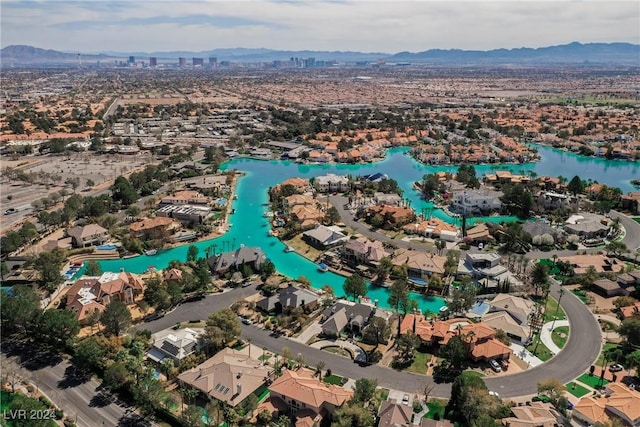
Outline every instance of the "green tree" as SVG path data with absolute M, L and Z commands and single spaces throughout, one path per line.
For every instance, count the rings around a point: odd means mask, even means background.
M 275 266 L 271 260 L 266 260 L 260 264 L 259 271 L 260 269 L 262 279 L 265 280 L 272 276 L 274 273 L 275 275 L 276 270 Z
M 40 400 L 32 398 L 20 393 L 16 393 L 13 397 L 11 401 L 8 405 L 8 410 L 5 410 L 5 416 L 20 413 L 17 411 L 24 411 L 25 417 L 20 416 L 12 417 L 11 422 L 11 426 L 20 427 L 48 427 L 52 425 L 52 420 L 45 417 L 30 416 L 30 414 L 35 414 L 42 413 L 49 408 Z
M 194 262 L 197 260 L 198 256 L 198 249 L 195 245 L 191 245 L 188 247 L 187 256 L 187 262 Z
M 377 380 L 373 379 L 361 378 L 356 380 L 354 390 L 353 400 L 359 403 L 363 404 L 367 404 L 374 396 L 376 391 L 377 385 Z
M 466 371 L 457 376 L 452 385 L 451 393 L 451 397 L 445 409 L 445 413 L 448 419 L 459 422 L 462 425 L 473 427 L 488 426 L 495 426 L 492 422 L 492 418 L 496 417 L 502 406 L 498 399 L 494 399 L 489 394 L 486 386 L 483 380 L 476 372 Z
M 230 308 L 226 308 L 210 315 L 206 323 L 205 332 L 203 339 L 206 347 L 212 350 L 218 350 L 225 347 L 231 340 L 235 339 L 241 334 L 242 330 L 238 317 Z
M 364 278 L 357 273 L 355 273 L 349 277 L 344 281 L 343 288 L 344 291 L 347 296 L 352 298 L 355 301 L 357 301 L 358 297 L 362 296 L 366 294 L 367 288 Z
M 121 301 L 113 301 L 107 305 L 100 318 L 101 323 L 105 326 L 105 334 L 110 335 L 118 336 L 131 325 L 131 321 L 132 319 L 131 314 L 125 303 Z
M 562 395 L 566 389 L 566 388 L 558 379 L 554 378 L 549 378 L 549 379 L 538 382 L 537 385 L 538 394 L 543 394 L 549 397 L 554 405 Z
M 611 252 L 616 256 L 618 256 L 629 251 L 625 243 L 618 241 L 611 241 L 605 247 L 607 251 Z
M 640 346 L 640 319 L 632 318 L 627 318 L 629 319 L 624 319 L 619 327 L 618 332 L 621 336 L 625 337 L 627 343 L 633 346 Z
M 2 334 L 5 336 L 16 333 L 21 334 L 25 334 L 33 329 L 42 312 L 40 305 L 40 298 L 33 288 L 29 286 L 14 286 L 10 294 L 3 294 L 0 300 L 0 318 Z
M 370 411 L 363 406 L 355 404 L 346 405 L 337 410 L 333 419 L 332 426 L 339 427 L 373 427 L 375 422 L 374 418 Z
M 415 352 L 418 347 L 420 343 L 420 339 L 414 332 L 410 332 L 399 336 L 395 344 L 396 346 L 396 350 L 398 354 L 397 359 L 400 365 L 409 365 L 415 356 Z
M 6 275 L 9 274 L 9 269 L 6 264 L 5 262 L 0 262 L 0 278 L 3 282 Z
M 39 319 L 38 333 L 40 334 L 42 340 L 55 348 L 63 350 L 66 347 L 70 347 L 75 337 L 80 332 L 80 326 L 79 322 L 72 311 L 64 310 L 54 309 L 52 310 L 46 310 Z
M 106 351 L 98 342 L 94 337 L 90 337 L 81 341 L 76 348 L 73 359 L 74 365 L 84 372 L 99 371 L 103 369 L 104 361 L 106 357 Z
M 467 361 L 467 351 L 464 342 L 464 338 L 460 336 L 454 336 L 444 345 L 438 350 L 438 356 L 443 359 L 441 363 L 444 362 L 452 377 L 455 377 L 465 369 Z
M 182 412 L 180 419 L 182 423 L 185 427 L 199 427 L 203 425 L 202 420 L 202 413 L 199 407 L 194 405 L 188 405 Z
M 380 261 L 376 269 L 377 282 L 384 282 L 387 278 L 391 271 L 393 267 L 393 263 L 389 257 L 383 257 Z
M 571 192 L 574 196 L 583 192 L 585 188 L 583 181 L 578 176 L 574 176 L 568 184 L 567 186 L 567 190 Z
M 99 264 L 96 260 L 88 260 L 84 275 L 89 276 L 99 276 L 102 274 L 102 270 Z
M 115 362 L 110 365 L 104 372 L 104 384 L 109 390 L 116 391 L 125 389 L 131 381 L 132 377 L 124 362 Z
M 335 207 L 331 206 L 328 210 L 327 208 L 326 214 L 324 219 L 325 221 L 328 225 L 332 225 L 339 222 L 340 220 L 340 216 L 338 211 Z
M 60 273 L 63 263 L 65 259 L 65 255 L 63 251 L 59 249 L 55 249 L 52 251 L 44 252 L 39 255 L 34 262 L 36 270 L 40 273 L 40 283 L 43 288 L 50 292 L 52 292 L 56 290 L 60 284 L 62 284 L 64 279 Z
M 383 343 L 387 342 L 391 334 L 391 329 L 385 319 L 378 317 L 374 317 L 369 324 L 363 331 L 363 341 L 368 343 L 377 345 Z
M 548 282 L 549 278 L 549 274 L 548 267 L 545 265 L 540 263 L 536 263 L 531 273 L 531 282 L 535 289 L 537 295 L 539 290 L 543 288 Z
M 131 184 L 128 179 L 123 176 L 118 176 L 115 181 L 111 188 L 113 200 L 118 201 L 124 206 L 128 206 L 135 202 L 140 198 Z
M 626 362 L 630 369 L 636 368 L 636 376 L 640 376 L 640 350 L 635 350 L 626 356 Z

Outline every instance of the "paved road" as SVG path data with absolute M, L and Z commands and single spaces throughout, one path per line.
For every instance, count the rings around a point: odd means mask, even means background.
M 609 215 L 613 218 L 619 218 L 621 225 L 626 229 L 626 234 L 622 241 L 633 255 L 636 249 L 640 248 L 640 224 L 629 217 L 619 212 L 612 210 Z
M 69 417 L 75 421 L 78 426 L 83 427 L 110 426 L 149 426 L 153 423 L 144 420 L 137 414 L 120 402 L 120 405 L 113 397 L 109 398 L 100 392 L 101 386 L 99 382 L 93 378 L 81 379 L 74 375 L 75 370 L 70 363 L 59 356 L 38 352 L 32 348 L 26 349 L 3 341 L 0 355 L 4 374 L 11 371 L 16 373 L 19 377 L 27 380 L 38 386 L 41 391 L 45 394 Z
M 566 292 L 560 302 L 572 325 L 570 337 L 563 351 L 544 365 L 517 374 L 486 378 L 485 382 L 490 390 L 496 391 L 504 398 L 534 395 L 537 391 L 536 383 L 540 380 L 553 377 L 558 379 L 564 383 L 574 379 L 587 370 L 596 359 L 600 351 L 601 339 L 597 322 L 586 306 L 570 292 Z M 288 347 L 294 355 L 301 354 L 308 365 L 313 366 L 320 360 L 326 361 L 326 368 L 337 374 L 355 379 L 362 378 L 376 378 L 380 386 L 415 393 L 421 392 L 432 379 L 422 375 L 396 371 L 390 368 L 375 365 L 363 367 L 351 362 L 346 362 L 343 357 L 316 349 L 284 337 L 277 338 L 270 335 L 269 331 L 262 330 L 255 326 L 242 325 L 244 338 L 250 338 L 253 344 L 281 354 L 284 347 Z M 201 301 L 184 304 L 163 318 L 136 327 L 156 332 L 184 321 L 205 318 L 211 313 L 229 306 L 235 301 L 256 292 L 255 285 L 216 295 L 209 296 Z M 446 399 L 450 394 L 450 384 L 436 384 L 432 395 Z M 551 293 L 557 300 L 559 285 L 553 284 Z

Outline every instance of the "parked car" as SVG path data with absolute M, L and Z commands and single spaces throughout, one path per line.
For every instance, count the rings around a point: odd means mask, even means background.
M 499 362 L 503 371 L 507 371 L 509 367 L 509 361 L 507 359 L 503 359 Z
M 495 360 L 494 359 L 490 359 L 489 362 L 489 364 L 492 370 L 497 373 L 502 371 L 500 364 Z
M 402 404 L 407 405 L 409 405 L 409 396 L 408 394 L 404 394 L 402 401 Z
M 242 321 L 245 325 L 252 325 L 253 323 L 251 319 L 247 318 L 243 318 Z
M 17 209 L 13 208 L 9 208 L 4 211 L 4 215 L 9 215 L 17 212 Z
M 494 396 L 495 397 L 500 398 L 500 396 L 497 392 L 493 391 L 489 391 L 488 393 L 490 396 Z
M 620 364 L 614 364 L 609 367 L 610 372 L 619 372 L 623 370 L 625 368 Z

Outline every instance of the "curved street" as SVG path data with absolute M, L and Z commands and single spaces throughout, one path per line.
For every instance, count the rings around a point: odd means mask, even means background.
M 599 355 L 602 340 L 599 326 L 595 318 L 586 306 L 570 292 L 566 292 L 561 300 L 561 304 L 571 324 L 571 333 L 563 350 L 551 360 L 539 366 L 520 373 L 484 379 L 488 388 L 499 393 L 503 398 L 513 398 L 533 395 L 537 393 L 537 382 L 549 378 L 556 378 L 564 383 L 574 379 L 587 370 Z M 308 365 L 313 366 L 320 360 L 326 361 L 326 369 L 331 369 L 333 373 L 350 378 L 375 378 L 380 386 L 412 393 L 421 393 L 426 384 L 434 382 L 432 378 L 427 376 L 394 370 L 390 368 L 376 365 L 363 367 L 340 356 L 314 348 L 284 337 L 277 338 L 270 335 L 269 331 L 253 326 L 242 325 L 243 330 L 242 337 L 251 339 L 252 344 L 280 354 L 284 347 L 288 347 L 294 355 L 302 355 Z M 206 319 L 211 313 L 229 306 L 236 301 L 257 292 L 256 285 L 245 288 L 240 288 L 220 294 L 211 295 L 202 300 L 181 305 L 172 312 L 157 320 L 136 326 L 137 329 L 145 329 L 156 332 L 182 322 L 199 319 Z M 451 388 L 450 384 L 436 384 L 432 395 L 443 398 L 449 398 Z M 560 288 L 558 284 L 552 284 L 551 295 L 558 300 Z

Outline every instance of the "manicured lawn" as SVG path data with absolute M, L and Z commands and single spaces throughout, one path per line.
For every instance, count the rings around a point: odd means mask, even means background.
M 384 388 L 380 388 L 376 390 L 376 396 L 377 396 L 379 401 L 381 402 L 387 400 L 389 395 L 389 389 Z
M 590 391 L 590 390 L 575 382 L 571 382 L 566 384 L 566 388 L 569 393 L 579 398 L 591 392 Z
M 562 320 L 566 319 L 566 315 L 563 309 L 559 307 L 557 300 L 552 298 L 548 298 L 545 310 L 544 321 L 547 322 L 553 321 L 555 316 L 555 320 Z
M 539 338 L 538 333 L 534 338 L 531 344 L 527 346 L 527 350 L 528 350 L 542 361 L 547 361 L 553 357 L 553 353 L 540 341 L 538 344 Z M 537 346 L 537 349 L 534 353 L 534 350 Z
M 568 339 L 569 333 L 569 326 L 564 326 L 560 327 L 556 327 L 552 333 L 552 340 L 554 344 L 560 348 L 563 348 L 566 343 Z
M 589 299 L 585 292 L 581 290 L 577 289 L 570 291 L 579 298 L 584 304 L 588 304 L 589 303 Z
M 444 417 L 444 412 L 447 402 L 443 400 L 435 399 L 431 399 L 427 404 L 429 411 L 425 414 L 423 418 L 434 419 L 435 413 L 439 414 L 439 418 L 441 421 Z
M 333 384 L 335 385 L 342 386 L 346 381 L 343 377 L 336 375 L 331 375 L 324 378 L 323 377 L 323 381 L 329 384 Z
M 608 384 L 608 380 L 604 379 L 601 380 L 599 376 L 591 376 L 587 373 L 585 373 L 578 377 L 577 381 L 578 381 L 589 386 L 593 388 L 597 388 L 600 384 L 604 386 L 604 385 Z
M 640 217 L 633 217 L 632 219 L 637 222 L 640 223 Z
M 260 356 L 259 355 L 258 359 L 263 362 L 269 360 L 272 356 L 269 354 L 264 354 Z
M 427 370 L 427 365 L 433 356 L 429 353 L 423 353 L 416 351 L 414 359 L 412 364 L 406 369 L 407 371 L 422 374 L 426 374 Z

